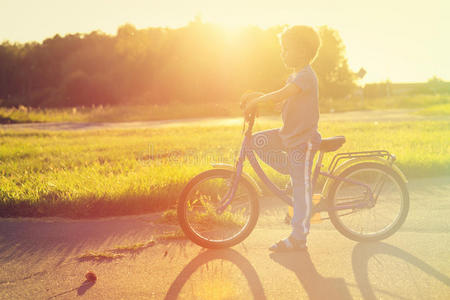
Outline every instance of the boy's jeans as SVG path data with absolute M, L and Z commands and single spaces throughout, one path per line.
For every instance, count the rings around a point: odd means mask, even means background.
M 285 148 L 279 135 L 279 129 L 270 129 L 272 130 L 261 131 L 254 134 L 253 133 L 251 147 L 263 161 L 282 174 L 290 174 L 293 191 L 293 209 L 294 213 L 291 223 L 293 229 L 291 235 L 295 239 L 305 240 L 309 232 L 311 215 L 312 201 L 311 172 L 314 156 L 318 149 L 319 145 L 310 141 L 297 147 L 287 149 Z

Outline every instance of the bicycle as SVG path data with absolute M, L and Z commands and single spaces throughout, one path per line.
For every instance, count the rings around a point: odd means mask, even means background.
M 323 139 L 318 150 L 319 154 L 312 176 L 312 190 L 315 191 L 319 174 L 326 177 L 321 193 L 313 195 L 312 215 L 327 211 L 330 220 L 336 229 L 347 238 L 356 241 L 375 241 L 384 239 L 395 233 L 405 221 L 409 208 L 409 195 L 406 184 L 408 182 L 404 174 L 394 163 L 397 157 L 385 150 L 337 153 L 333 158 L 327 171 L 322 171 L 322 161 L 325 153 L 337 151 L 346 141 L 343 135 Z M 206 248 L 222 248 L 234 246 L 244 240 L 253 230 L 257 222 L 259 214 L 258 196 L 262 196 L 262 191 L 254 179 L 243 171 L 243 164 L 247 158 L 256 174 L 272 193 L 292 207 L 292 198 L 287 192 L 279 188 L 268 178 L 257 160 L 253 150 L 249 149 L 256 112 L 244 116 L 244 139 L 235 166 L 224 164 L 213 164 L 213 169 L 201 173 L 190 180 L 183 190 L 178 200 L 177 209 L 178 220 L 183 231 L 194 243 Z

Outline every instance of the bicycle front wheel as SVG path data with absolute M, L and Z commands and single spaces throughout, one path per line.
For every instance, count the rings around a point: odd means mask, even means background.
M 339 176 L 369 186 L 374 200 L 370 205 L 368 198 L 367 189 L 360 185 L 345 181 L 336 181 L 329 191 L 329 214 L 331 222 L 340 233 L 349 238 L 356 241 L 373 241 L 385 239 L 395 233 L 405 221 L 409 208 L 409 196 L 406 185 L 400 176 L 390 167 L 378 163 L 367 162 L 354 165 L 343 171 Z
M 184 189 L 179 200 L 177 210 L 180 225 L 184 232 L 192 241 L 201 246 L 207 248 L 219 248 L 230 247 L 244 240 L 251 232 L 255 226 L 258 218 L 259 210 L 256 192 L 250 183 L 242 178 L 239 180 L 235 194 L 231 202 L 222 213 L 216 211 L 223 203 L 223 199 L 232 185 L 235 172 L 230 170 L 218 169 L 214 169 L 202 173 L 193 178 Z

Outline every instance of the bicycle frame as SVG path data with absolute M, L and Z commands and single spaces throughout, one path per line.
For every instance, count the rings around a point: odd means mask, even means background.
M 292 206 L 293 199 L 271 181 L 264 172 L 256 158 L 254 151 L 250 147 L 255 115 L 251 114 L 248 119 L 249 124 L 244 136 L 239 156 L 236 163 L 236 175 L 234 176 L 232 185 L 225 195 L 221 202 L 221 206 L 216 211 L 221 214 L 231 202 L 234 196 L 243 171 L 243 165 L 246 158 L 249 160 L 250 164 L 263 183 L 280 199 L 287 204 Z M 355 209 L 366 207 L 374 205 L 381 189 L 376 193 L 376 197 L 373 197 L 374 193 L 369 186 L 361 182 L 333 175 L 330 173 L 321 171 L 321 165 L 324 153 L 320 150 L 318 160 L 315 167 L 312 179 L 312 189 L 314 192 L 317 181 L 319 175 L 361 186 L 366 190 L 365 201 L 358 201 L 358 203 L 343 204 L 332 208 L 327 207 L 326 202 L 326 198 L 322 198 L 318 204 L 313 205 L 312 212 L 328 211 L 330 209 L 338 210 Z M 384 156 L 392 157 L 392 163 L 396 158 L 383 149 L 379 151 L 370 151 L 360 152 L 342 153 L 336 154 L 331 164 L 333 167 L 328 169 L 332 172 L 340 159 L 340 156 L 348 157 L 348 155 L 356 155 L 357 157 Z M 382 187 L 384 183 L 384 180 L 380 186 Z M 245 130 L 245 122 L 244 127 Z

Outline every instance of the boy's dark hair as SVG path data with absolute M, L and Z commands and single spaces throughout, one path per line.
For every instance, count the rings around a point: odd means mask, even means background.
M 320 46 L 320 38 L 318 33 L 310 26 L 297 25 L 286 28 L 279 36 L 281 44 L 285 47 L 289 49 L 297 49 L 301 47 L 306 50 L 306 53 L 310 63 L 316 58 L 317 53 Z

